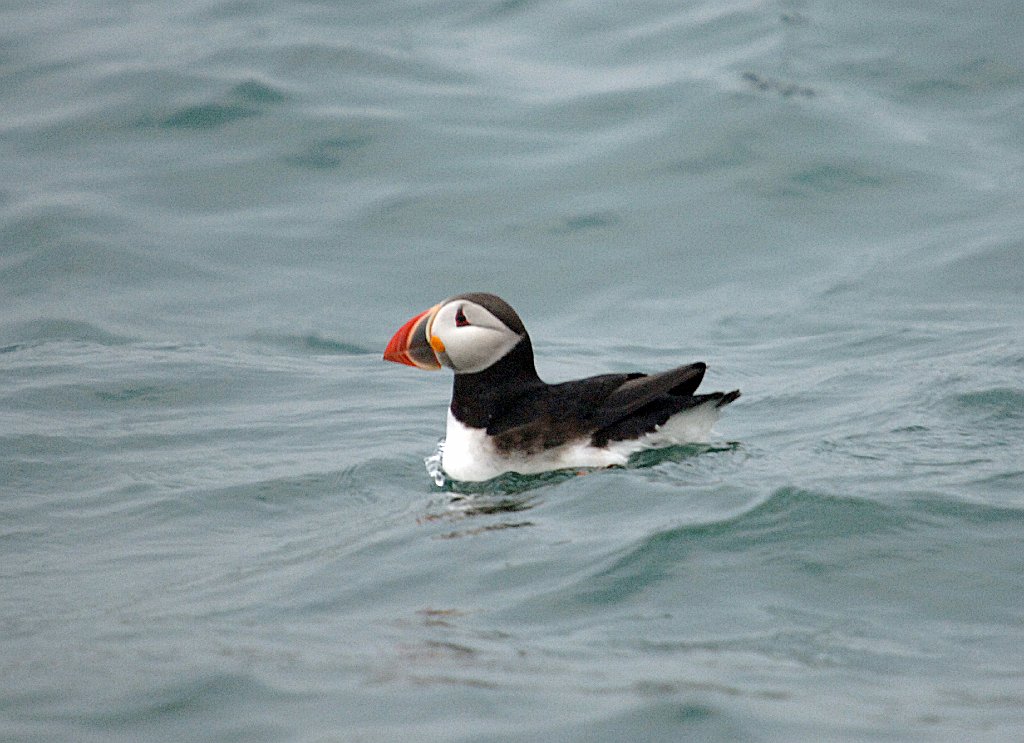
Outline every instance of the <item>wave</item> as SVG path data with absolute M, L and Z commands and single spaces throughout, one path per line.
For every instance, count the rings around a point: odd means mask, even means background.
M 81 722 L 92 728 L 114 731 L 121 735 L 133 729 L 144 737 L 156 726 L 180 724 L 185 719 L 205 718 L 212 728 L 225 725 L 233 727 L 232 722 L 225 723 L 221 718 L 225 711 L 240 705 L 259 703 L 269 699 L 280 699 L 285 693 L 267 686 L 249 675 L 236 673 L 198 673 L 176 682 L 144 689 L 80 715 Z M 264 721 L 247 728 L 246 738 L 250 740 L 270 739 L 267 732 L 275 727 Z
M 213 100 L 202 100 L 180 106 L 155 122 L 160 128 L 175 129 L 206 129 L 218 127 L 260 114 L 269 106 L 286 102 L 289 98 L 284 91 L 255 80 L 246 80 L 238 83 Z M 148 121 L 143 119 L 139 123 L 144 126 Z
M 4 344 L 0 349 L 0 353 L 11 352 L 51 342 L 69 342 L 94 344 L 102 346 L 121 346 L 132 342 L 133 338 L 109 332 L 95 324 L 66 318 L 45 318 L 33 320 L 17 322 L 0 325 L 0 343 Z
M 1004 387 L 995 387 L 961 393 L 951 396 L 950 402 L 961 414 L 979 417 L 989 421 L 1019 421 L 1024 419 L 1024 390 L 1018 388 Z
M 571 581 L 538 600 L 548 611 L 573 612 L 580 608 L 623 604 L 661 584 L 684 580 L 694 570 L 739 562 L 784 581 L 827 580 L 829 576 L 864 570 L 883 559 L 892 571 L 905 559 L 913 559 L 919 541 L 923 549 L 933 541 L 947 542 L 951 533 L 962 534 L 965 528 L 978 527 L 989 531 L 998 524 L 1016 530 L 1024 520 L 1024 510 L 957 501 L 938 496 L 922 496 L 893 504 L 871 499 L 833 495 L 787 486 L 740 511 L 712 521 L 690 522 L 647 534 L 621 548 L 583 575 L 574 575 Z
M 312 355 L 338 355 L 342 356 L 376 354 L 377 350 L 344 341 L 326 337 L 314 332 L 305 334 L 290 334 L 256 333 L 248 336 L 248 340 L 257 344 L 268 346 L 278 349 Z

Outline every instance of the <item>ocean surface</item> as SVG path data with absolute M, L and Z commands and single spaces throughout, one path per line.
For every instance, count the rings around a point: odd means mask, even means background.
M 197 1 L 49 0 L 0 4 L 0 741 L 33 741 L 1024 741 L 1024 6 L 1019 1 L 721 0 L 626 3 L 598 0 Z M 706 390 L 742 388 L 708 446 L 676 448 L 586 476 L 508 477 L 478 487 L 435 483 L 425 465 L 443 434 L 452 378 L 382 362 L 386 340 L 413 314 L 465 290 L 497 292 L 517 309 L 530 330 L 546 381 L 707 361 Z

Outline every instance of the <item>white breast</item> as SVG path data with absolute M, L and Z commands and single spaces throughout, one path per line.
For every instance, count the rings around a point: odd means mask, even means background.
M 599 448 L 591 445 L 588 440 L 573 442 L 531 455 L 499 452 L 483 429 L 471 428 L 458 421 L 449 410 L 442 459 L 442 468 L 449 477 L 458 481 L 471 482 L 488 480 L 507 472 L 533 474 L 567 468 L 599 468 L 626 464 L 631 454 L 641 450 L 690 443 L 702 443 L 708 440 L 712 426 L 720 414 L 713 401 L 675 415 L 656 431 L 634 440 L 610 442 L 607 447 Z

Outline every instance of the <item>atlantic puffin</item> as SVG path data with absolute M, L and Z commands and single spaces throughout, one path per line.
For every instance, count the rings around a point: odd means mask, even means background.
M 411 318 L 390 338 L 383 359 L 431 371 L 446 366 L 454 371 L 454 384 L 441 459 L 442 471 L 455 481 L 480 482 L 511 472 L 527 475 L 567 468 L 600 468 L 626 464 L 630 455 L 641 450 L 706 441 L 722 407 L 739 398 L 740 390 L 695 395 L 707 367 L 700 361 L 655 374 L 631 373 L 606 374 L 557 384 L 544 383 L 536 372 L 531 338 L 519 316 L 506 301 L 490 293 L 466 293 L 451 297 Z

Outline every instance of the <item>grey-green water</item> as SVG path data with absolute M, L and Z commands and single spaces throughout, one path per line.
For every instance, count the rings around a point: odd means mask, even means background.
M 1024 736 L 1024 144 L 1024 13 L 1018 3 L 672 2 L 401 2 L 6 3 L 0 10 L 0 736 L 10 741 L 1019 740 Z M 407 317 L 453 293 L 496 291 L 518 308 L 534 338 L 541 375 L 549 381 L 707 360 L 709 389 L 743 388 L 709 448 L 680 448 L 615 471 L 496 483 L 469 494 L 435 486 L 422 463 L 442 435 L 451 378 L 382 363 L 383 344 Z

